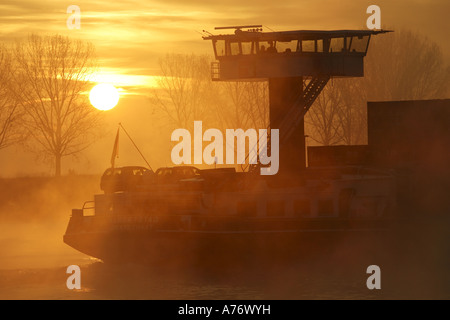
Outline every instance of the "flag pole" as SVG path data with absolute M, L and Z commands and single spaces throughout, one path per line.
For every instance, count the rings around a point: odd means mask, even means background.
M 133 140 L 125 129 L 121 123 L 119 123 L 119 127 L 122 128 L 125 133 L 133 144 L 134 146 L 137 150 L 150 169 L 150 170 L 154 171 L 153 170 L 148 162 L 137 146 L 134 142 Z

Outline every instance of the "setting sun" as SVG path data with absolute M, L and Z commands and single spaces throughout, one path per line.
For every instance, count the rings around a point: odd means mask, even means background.
M 450 0 L 309 1 L 305 0 L 213 1 L 110 0 L 72 1 L 0 0 L 0 300 L 149 300 L 152 313 L 182 318 L 286 318 L 285 314 L 298 314 L 303 300 L 450 300 L 450 40 Z
M 89 98 L 92 105 L 96 108 L 100 110 L 109 110 L 113 108 L 117 105 L 119 98 L 119 93 L 117 89 L 113 85 L 109 84 L 98 84 L 90 91 Z

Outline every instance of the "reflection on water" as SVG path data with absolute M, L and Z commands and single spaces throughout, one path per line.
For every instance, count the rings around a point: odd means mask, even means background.
M 450 278 L 448 274 L 448 236 L 447 227 L 443 227 L 442 231 L 426 235 L 405 236 L 403 243 L 380 249 L 374 247 L 364 248 L 356 243 L 344 244 L 333 251 L 308 257 L 303 261 L 278 265 L 242 265 L 237 261 L 235 267 L 219 270 L 197 267 L 182 267 L 169 271 L 165 266 L 115 265 L 104 264 L 77 252 L 62 242 L 64 223 L 52 227 L 35 225 L 2 225 L 0 240 L 0 299 L 290 299 L 367 299 L 450 298 Z M 373 263 L 379 265 L 382 272 L 382 290 L 368 290 L 366 286 L 366 268 Z M 66 288 L 66 266 L 77 263 L 81 268 L 81 290 L 72 291 Z
M 233 274 L 203 274 L 194 270 L 172 272 L 134 265 L 112 266 L 97 262 L 81 265 L 81 290 L 68 290 L 65 286 L 67 275 L 64 268 L 29 269 L 25 270 L 0 270 L 0 299 L 197 299 L 284 299 L 288 300 L 299 299 L 357 299 L 450 298 L 449 291 L 439 290 L 435 284 L 421 284 L 414 278 L 395 279 L 391 276 L 383 276 L 382 281 L 382 290 L 368 290 L 365 283 L 367 278 L 364 269 L 357 273 L 327 270 L 323 268 L 313 271 L 300 265 L 267 270 L 242 270 Z M 385 274 L 388 270 L 382 268 Z
M 301 268 L 284 270 L 272 270 L 268 273 L 263 271 L 257 272 L 253 270 L 241 271 L 231 275 L 210 274 L 204 275 L 194 270 L 188 270 L 176 272 L 168 272 L 135 265 L 111 266 L 98 262 L 80 266 L 82 273 L 81 277 L 82 289 L 71 291 L 64 286 L 67 276 L 64 268 L 31 269 L 23 270 L 0 270 L 0 298 L 5 299 L 337 299 L 362 299 L 383 297 L 376 292 L 369 291 L 365 286 L 364 277 L 340 277 L 336 275 L 332 275 L 305 273 Z
M 84 264 L 91 260 L 89 257 L 76 251 L 64 244 L 62 240 L 67 221 L 62 219 L 59 221 L 55 221 L 51 223 L 38 223 L 0 222 L 0 269 L 10 269 L 48 268 L 60 266 L 66 266 L 68 261 L 72 261 L 72 264 Z

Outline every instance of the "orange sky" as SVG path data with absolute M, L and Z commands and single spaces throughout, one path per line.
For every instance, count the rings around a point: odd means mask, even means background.
M 446 0 L 391 0 L 387 1 L 343 0 L 285 0 L 281 1 L 263 0 L 240 1 L 234 0 L 222 1 L 200 0 L 126 0 L 117 2 L 101 0 L 81 0 L 68 2 L 57 0 L 38 1 L 32 0 L 0 0 L 0 38 L 5 41 L 23 37 L 30 33 L 59 33 L 88 40 L 95 44 L 103 73 L 100 77 L 104 80 L 109 76 L 116 74 L 110 81 L 118 81 L 120 86 L 130 82 L 140 86 L 150 79 L 146 77 L 158 74 L 158 58 L 166 52 L 192 53 L 211 53 L 210 44 L 202 40 L 199 33 L 204 29 L 214 32 L 214 26 L 261 24 L 277 31 L 292 29 L 357 29 L 364 28 L 367 17 L 366 8 L 373 3 L 380 6 L 383 26 L 419 30 L 441 45 L 445 50 L 446 56 L 450 58 L 450 45 L 448 41 L 450 2 Z M 65 13 L 70 4 L 78 5 L 81 10 L 81 30 L 69 30 L 65 24 L 69 14 Z M 141 76 L 133 79 L 133 75 Z
M 118 122 L 129 123 L 128 130 L 135 133 L 136 142 L 151 141 L 152 137 L 147 135 L 142 127 L 135 126 L 136 122 L 156 123 L 154 112 L 146 96 L 149 86 L 155 85 L 151 78 L 158 75 L 158 59 L 167 52 L 212 54 L 211 43 L 202 40 L 200 32 L 204 29 L 214 33 L 214 26 L 261 24 L 276 31 L 303 29 L 364 29 L 367 17 L 366 8 L 374 3 L 381 7 L 382 26 L 391 29 L 411 29 L 425 34 L 440 45 L 446 58 L 450 62 L 450 44 L 448 40 L 450 0 L 391 0 L 387 1 L 345 0 L 285 0 L 281 1 L 265 0 L 244 1 L 240 0 L 215 1 L 209 0 L 127 0 L 114 2 L 110 0 L 77 0 L 68 2 L 57 0 L 38 1 L 32 0 L 0 0 L 0 41 L 6 43 L 26 37 L 29 33 L 48 34 L 58 33 L 91 41 L 95 46 L 101 69 L 97 77 L 98 82 L 109 82 L 120 88 L 122 93 L 140 94 L 122 97 L 117 107 L 105 115 L 106 136 L 97 143 L 111 148 Z M 13 147 L 0 154 L 0 176 L 32 173 L 36 169 L 28 164 L 34 161 L 32 156 Z M 78 168 L 77 172 L 97 172 L 107 167 L 110 155 L 92 153 L 83 156 L 76 162 L 63 164 L 63 169 Z M 69 16 L 66 12 L 68 5 L 78 5 L 81 10 L 81 30 L 71 30 L 67 28 L 66 21 Z M 45 165 L 37 172 L 52 172 Z M 152 145 L 148 148 L 164 149 L 163 145 Z M 5 161 L 10 157 L 18 158 L 15 162 Z

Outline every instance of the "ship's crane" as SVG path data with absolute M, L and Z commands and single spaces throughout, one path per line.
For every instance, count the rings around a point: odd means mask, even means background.
M 262 32 L 262 25 L 247 25 L 245 26 L 219 27 L 215 30 L 235 29 L 233 34 L 205 35 L 203 39 L 212 41 L 216 61 L 211 63 L 211 76 L 213 81 L 269 81 L 269 105 L 270 123 L 268 128 L 279 129 L 280 143 L 280 171 L 291 172 L 306 167 L 304 125 L 304 117 L 331 77 L 362 77 L 364 73 L 363 59 L 367 52 L 371 36 L 390 31 L 382 30 L 335 30 L 331 31 L 313 30 L 304 30 L 273 32 Z M 256 165 L 252 165 L 254 159 L 249 159 L 249 152 L 246 158 L 246 163 L 242 166 L 243 170 L 258 168 L 261 164 L 256 159 Z M 270 137 L 266 140 L 270 143 Z

